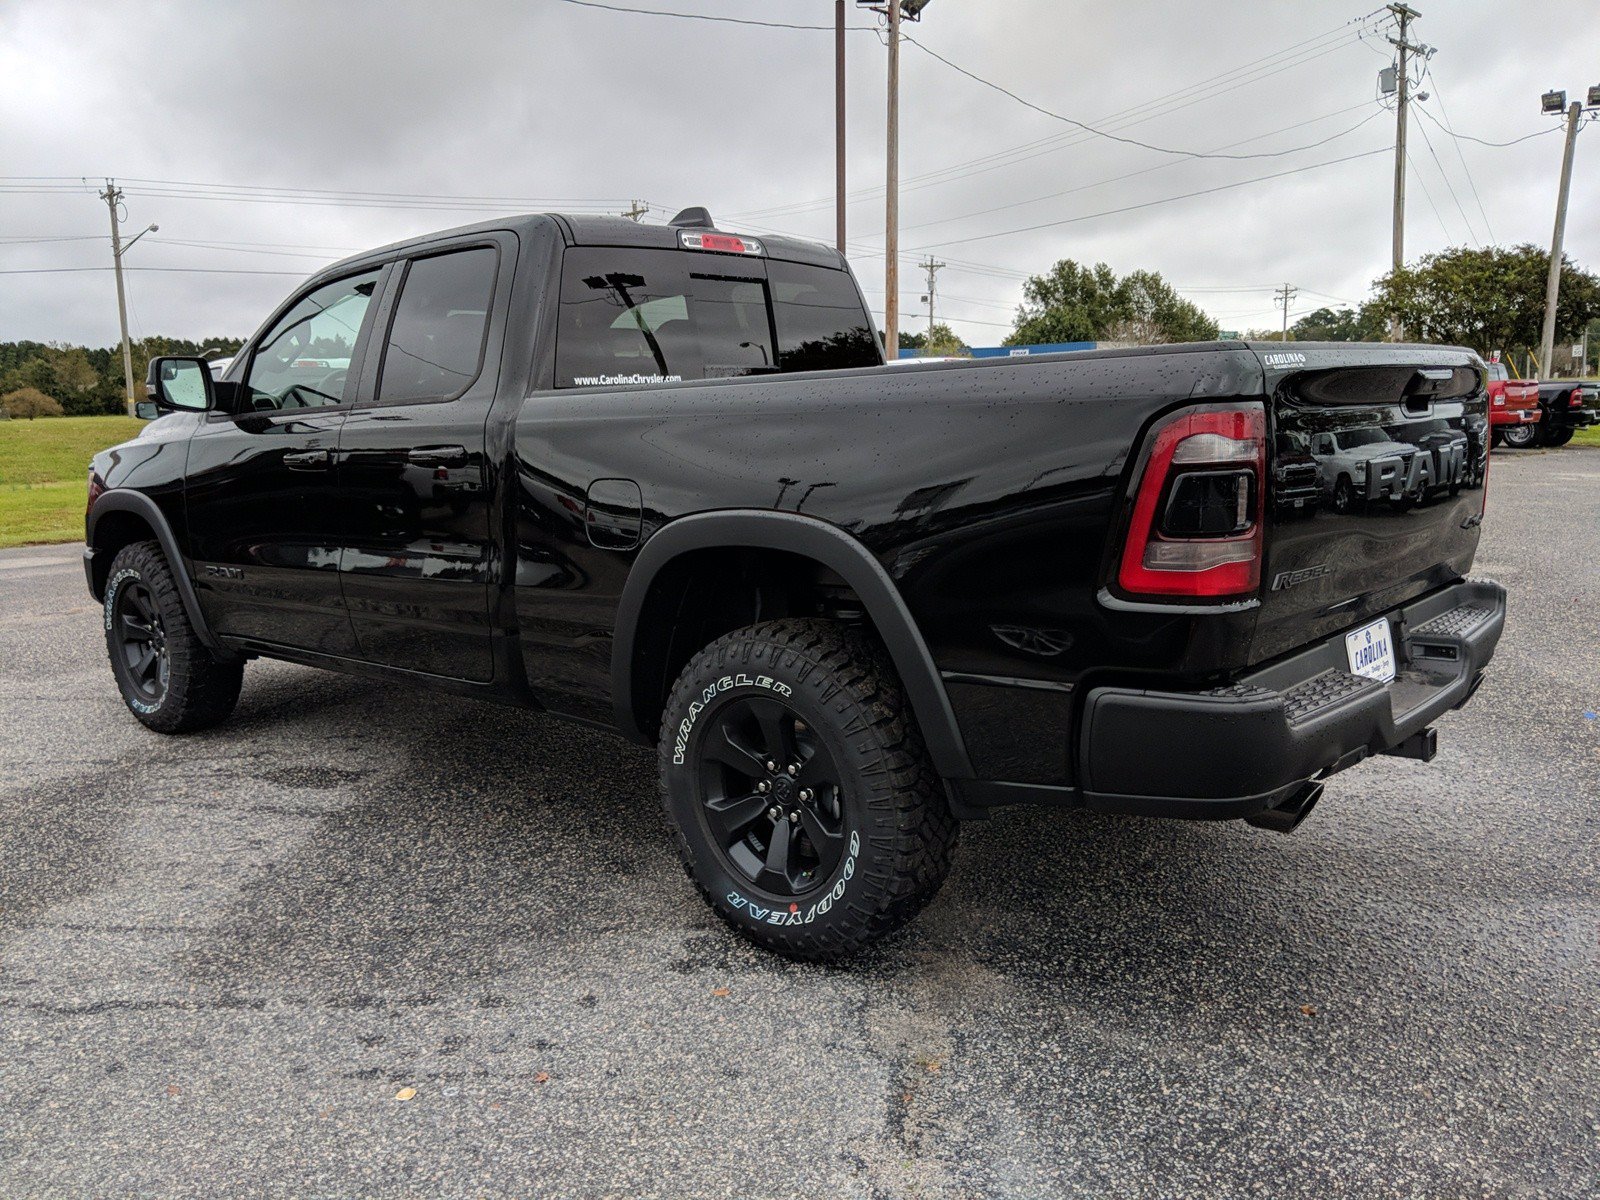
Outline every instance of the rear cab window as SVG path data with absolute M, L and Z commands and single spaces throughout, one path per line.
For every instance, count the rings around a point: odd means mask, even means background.
M 855 284 L 846 271 L 748 256 L 665 249 L 578 247 L 567 249 L 563 262 L 556 354 L 556 386 L 564 388 L 650 384 L 877 365 L 882 361 Z

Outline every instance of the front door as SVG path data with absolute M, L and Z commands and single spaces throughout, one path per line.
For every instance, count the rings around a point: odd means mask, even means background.
M 220 634 L 338 655 L 353 655 L 357 644 L 341 592 L 338 570 L 343 536 L 336 466 L 339 437 L 353 397 L 382 270 L 372 269 L 312 289 L 292 303 L 253 348 L 245 370 L 222 411 L 210 414 L 193 437 L 189 449 L 186 509 L 196 585 L 208 621 Z
M 508 290 L 516 241 L 507 235 L 491 235 L 482 242 L 433 250 L 396 265 L 395 300 L 386 302 L 372 353 L 382 355 L 375 394 L 357 405 L 340 434 L 340 477 L 348 524 L 342 567 L 343 587 L 362 660 L 462 680 L 485 681 L 493 676 L 490 603 L 498 563 L 491 534 L 492 494 L 497 482 L 486 455 L 485 430 L 496 389 L 505 304 L 496 302 L 497 288 Z

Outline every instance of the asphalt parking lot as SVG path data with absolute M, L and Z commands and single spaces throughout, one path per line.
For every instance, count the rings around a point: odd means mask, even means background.
M 748 948 L 704 910 L 672 856 L 646 754 L 596 731 L 271 662 L 252 664 L 236 718 L 207 734 L 166 739 L 138 727 L 117 699 L 74 547 L 0 552 L 0 1196 L 519 1195 L 596 1197 L 1593 1196 L 1600 1173 L 1600 449 L 1496 455 L 1479 570 L 1512 588 L 1512 615 L 1491 676 L 1472 706 L 1443 722 L 1433 765 L 1384 758 L 1337 777 L 1315 815 L 1295 834 L 1020 810 L 966 828 L 949 885 L 913 928 L 845 969 L 796 966 Z

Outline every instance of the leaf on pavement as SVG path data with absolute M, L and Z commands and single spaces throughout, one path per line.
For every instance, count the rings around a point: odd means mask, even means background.
M 712 995 L 716 997 L 727 997 L 730 993 L 731 989 L 726 986 L 722 986 L 712 989 Z
M 397 1101 L 408 1101 L 414 1098 L 417 1093 L 416 1089 L 412 1087 L 406 1087 L 399 1090 L 394 1096 Z

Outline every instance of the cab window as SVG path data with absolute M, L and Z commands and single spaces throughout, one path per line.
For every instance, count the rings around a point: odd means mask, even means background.
M 378 392 L 378 403 L 397 403 L 452 400 L 464 394 L 480 373 L 499 256 L 493 247 L 478 247 L 414 260 L 408 267 L 386 341 Z
M 582 247 L 569 250 L 564 257 L 556 354 L 556 386 L 581 387 L 657 383 L 769 373 L 777 370 L 764 263 L 732 256 L 623 248 Z
M 255 348 L 236 406 L 239 411 L 254 412 L 323 407 L 342 404 L 354 382 L 349 377 L 350 361 L 361 333 L 380 274 L 375 270 L 326 284 L 305 295 L 290 308 Z

